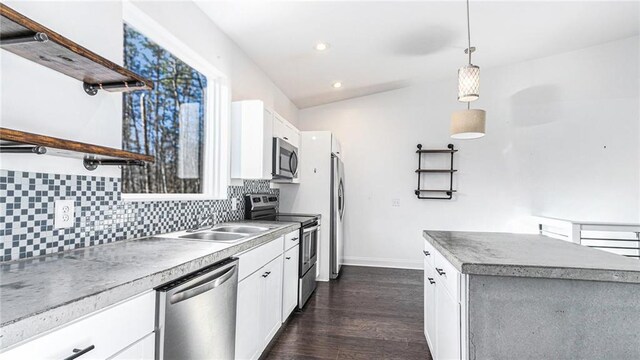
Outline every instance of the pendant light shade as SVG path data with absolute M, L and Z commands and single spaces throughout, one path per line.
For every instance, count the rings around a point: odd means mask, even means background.
M 485 134 L 485 127 L 486 113 L 484 110 L 476 109 L 467 109 L 465 110 L 457 111 L 453 112 L 451 119 L 451 137 L 455 139 L 473 139 L 483 137 Z
M 477 65 L 468 64 L 458 69 L 458 101 L 463 102 L 471 102 L 477 100 L 479 97 L 480 69 Z

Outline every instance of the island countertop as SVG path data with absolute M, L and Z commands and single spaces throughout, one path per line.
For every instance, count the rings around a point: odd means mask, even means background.
M 165 235 L 134 240 L 121 241 L 23 260 L 0 264 L 0 350 L 47 331 L 178 278 L 194 271 L 275 239 L 298 228 L 300 224 L 279 222 L 259 222 L 271 226 L 271 230 L 254 235 L 235 243 L 221 243 L 180 239 Z
M 475 275 L 505 276 L 618 282 L 629 283 L 640 283 L 640 261 L 600 250 L 536 234 L 523 234 L 479 232 L 433 231 L 424 230 L 423 237 L 459 271 L 464 274 Z

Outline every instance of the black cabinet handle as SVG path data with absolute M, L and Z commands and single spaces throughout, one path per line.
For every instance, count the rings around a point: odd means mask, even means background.
M 266 272 L 261 276 L 265 278 L 268 277 L 271 272 L 269 271 Z
M 284 140 L 289 140 L 288 137 L 283 137 Z
M 91 345 L 86 348 L 82 349 L 74 349 L 72 350 L 74 354 L 64 359 L 65 360 L 71 360 L 76 359 L 85 354 L 95 349 L 95 345 Z
M 290 240 L 295 241 L 296 241 L 300 238 L 297 237 L 295 237 Z
M 287 260 L 291 259 L 291 257 L 286 257 Z
M 444 269 L 439 268 L 435 268 L 438 274 L 441 275 L 445 275 L 445 271 L 442 270 Z
M 428 278 L 430 284 L 434 284 L 436 283 L 434 279 L 429 277 Z
M 430 252 L 429 252 L 425 250 L 423 250 L 424 255 L 426 256 L 430 256 L 431 255 Z

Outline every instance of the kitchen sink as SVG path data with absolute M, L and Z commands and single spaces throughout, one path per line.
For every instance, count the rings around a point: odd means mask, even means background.
M 241 225 L 236 226 L 222 226 L 213 228 L 212 231 L 219 232 L 230 233 L 253 234 L 269 230 L 269 228 L 265 227 L 253 226 Z
M 245 233 L 235 233 L 219 231 L 206 231 L 198 232 L 180 236 L 180 238 L 195 239 L 213 241 L 229 242 L 233 241 L 238 240 L 249 235 Z

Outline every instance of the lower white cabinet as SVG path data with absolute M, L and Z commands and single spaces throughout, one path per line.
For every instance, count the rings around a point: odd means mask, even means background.
M 283 286 L 282 299 L 282 323 L 286 320 L 291 313 L 297 306 L 298 285 L 299 249 L 299 245 L 296 245 L 285 252 L 284 257 Z
M 109 358 L 124 359 L 121 354 L 131 347 L 135 347 L 141 339 L 145 339 L 141 349 L 132 349 L 132 355 L 126 359 L 150 360 L 154 358 L 155 292 L 150 291 L 104 309 L 45 334 L 0 354 L 1 360 L 18 359 L 64 359 L 75 354 L 79 351 L 87 351 L 79 358 L 83 360 L 92 359 L 105 359 Z M 153 346 L 148 347 L 149 343 Z
M 463 328 L 464 318 L 464 291 L 466 278 L 434 248 L 425 240 L 424 255 L 424 328 L 425 336 L 433 358 L 439 360 L 465 359 L 467 355 L 464 349 L 467 340 L 462 336 L 467 328 Z
M 460 335 L 461 331 L 460 316 L 460 305 L 449 293 L 446 289 L 438 285 L 435 295 L 436 321 L 436 325 L 435 346 L 437 359 L 461 359 L 461 351 Z
M 144 338 L 110 358 L 107 360 L 147 360 L 154 359 L 155 353 L 155 341 L 156 337 L 154 333 L 148 335 Z
M 237 300 L 236 337 L 235 358 L 243 360 L 257 359 L 279 329 L 282 323 L 284 262 L 283 247 L 284 237 L 239 255 L 241 267 L 244 259 L 251 259 L 251 264 L 264 264 L 239 282 Z M 275 258 L 272 251 L 274 242 L 279 248 L 279 253 Z

